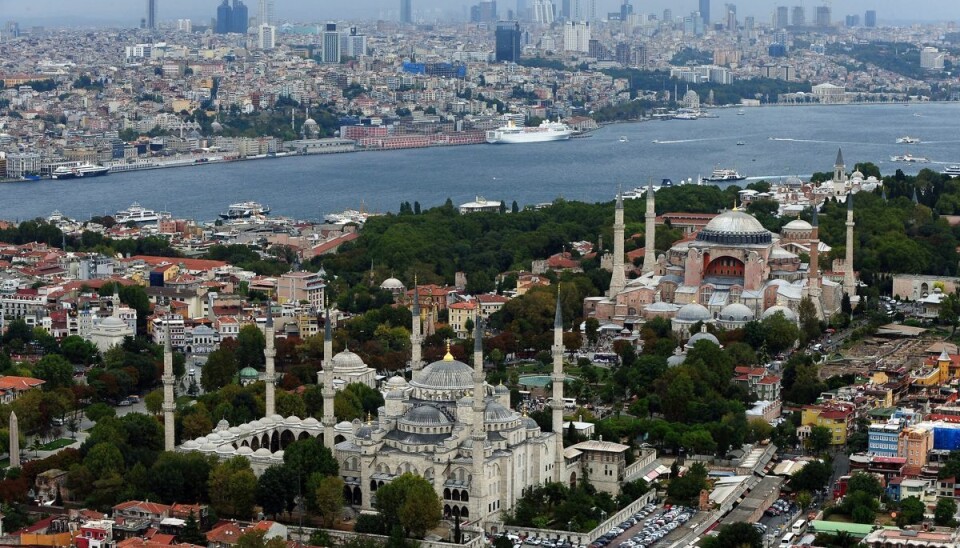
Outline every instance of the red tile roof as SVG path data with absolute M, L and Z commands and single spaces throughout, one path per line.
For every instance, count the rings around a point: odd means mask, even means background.
M 9 390 L 26 391 L 38 387 L 46 382 L 43 380 L 29 377 L 9 376 L 0 377 L 0 390 Z

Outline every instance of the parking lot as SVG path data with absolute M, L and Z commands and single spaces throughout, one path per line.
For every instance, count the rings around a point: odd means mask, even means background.
M 695 510 L 677 506 L 670 509 L 648 505 L 604 535 L 592 544 L 590 548 L 647 548 L 655 546 L 660 543 L 669 535 L 691 519 L 695 515 Z

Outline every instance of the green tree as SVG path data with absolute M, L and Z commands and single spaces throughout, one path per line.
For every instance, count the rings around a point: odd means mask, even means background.
M 177 535 L 178 542 L 197 545 L 203 545 L 207 543 L 206 536 L 201 532 L 200 525 L 197 520 L 194 512 L 191 510 L 187 518 L 183 527 Z
M 422 538 L 425 533 L 439 524 L 442 512 L 441 503 L 432 486 L 422 477 L 407 473 L 396 478 L 391 482 L 378 489 L 375 506 L 382 516 L 385 523 L 399 524 L 407 535 Z
M 804 345 L 818 338 L 821 332 L 820 325 L 815 305 L 809 297 L 804 297 L 800 302 L 798 308 L 798 315 L 800 327 L 800 344 Z
M 210 392 L 215 391 L 231 382 L 238 371 L 237 362 L 234 352 L 228 348 L 222 348 L 211 352 L 206 363 L 202 369 L 201 378 L 201 384 L 206 392 Z
M 286 548 L 287 544 L 285 540 L 281 537 L 274 537 L 268 540 L 265 539 L 266 531 L 262 530 L 249 530 L 240 536 L 234 546 L 236 548 Z
M 761 534 L 751 523 L 743 522 L 738 522 L 727 525 L 721 528 L 716 537 L 709 537 L 700 545 L 705 548 L 763 548 L 763 539 Z
M 879 499 L 883 493 L 883 488 L 878 480 L 874 475 L 864 472 L 853 473 L 848 481 L 848 492 L 862 492 L 866 494 L 871 498 L 875 499 Z
M 288 467 L 275 465 L 266 469 L 257 482 L 256 501 L 262 508 L 264 513 L 276 517 L 288 508 L 292 506 L 298 490 L 296 475 Z
M 99 360 L 99 351 L 94 344 L 76 335 L 72 335 L 64 338 L 60 343 L 60 350 L 64 357 L 71 363 L 81 365 L 91 365 L 95 363 Z
M 934 511 L 934 521 L 937 526 L 956 527 L 957 522 L 955 518 L 957 511 L 957 504 L 954 499 L 947 497 L 939 497 Z
M 925 510 L 925 506 L 919 498 L 912 496 L 901 500 L 900 507 L 896 520 L 899 527 L 919 523 L 923 520 Z
M 45 381 L 43 386 L 44 390 L 55 390 L 59 388 L 67 388 L 73 385 L 73 366 L 63 356 L 56 354 L 49 354 L 40 359 L 34 368 L 33 373 L 36 377 Z
M 252 516 L 256 497 L 257 479 L 253 472 L 247 459 L 242 456 L 238 456 L 218 464 L 212 471 L 208 481 L 208 489 L 211 505 L 216 512 L 218 516 L 239 519 L 248 519 Z
M 805 510 L 809 508 L 813 502 L 813 497 L 809 491 L 800 491 L 797 495 L 796 500 L 798 505 L 800 506 L 801 510 Z
M 104 403 L 99 402 L 90 405 L 86 408 L 85 413 L 88 419 L 93 422 L 96 423 L 106 418 L 111 418 L 116 416 L 116 412 L 114 408 Z
M 91 448 L 84 459 L 83 464 L 90 472 L 94 478 L 101 478 L 106 477 L 107 473 L 120 472 L 124 471 L 124 459 L 123 455 L 115 445 L 104 442 L 96 445 Z
M 778 312 L 761 321 L 765 336 L 765 344 L 768 351 L 773 354 L 778 354 L 790 348 L 797 342 L 799 335 L 799 330 L 794 322 L 787 319 L 782 312 Z
M 804 491 L 813 492 L 823 488 L 831 478 L 832 472 L 832 466 L 828 462 L 821 460 L 813 460 L 791 477 L 790 482 L 791 488 L 796 491 Z
M 344 488 L 344 482 L 339 476 L 325 476 L 317 482 L 313 493 L 317 512 L 320 516 L 322 525 L 328 529 L 333 526 L 345 503 L 343 496 Z
M 828 427 L 817 425 L 811 428 L 810 434 L 807 440 L 808 445 L 813 452 L 817 454 L 823 453 L 830 445 L 833 438 L 832 432 Z
M 261 368 L 265 362 L 264 351 L 266 343 L 264 333 L 255 325 L 249 324 L 240 329 L 237 339 L 237 347 L 235 353 L 238 370 L 246 367 Z
M 324 476 L 333 476 L 338 474 L 339 467 L 330 450 L 317 438 L 310 437 L 303 440 L 299 440 L 288 445 L 284 452 L 284 465 L 304 480 L 316 472 Z
M 144 399 L 145 408 L 151 415 L 159 415 L 162 409 L 163 397 L 163 389 L 157 389 L 145 394 Z

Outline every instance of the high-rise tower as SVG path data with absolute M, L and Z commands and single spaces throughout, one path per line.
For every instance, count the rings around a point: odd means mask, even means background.
M 412 12 L 412 0 L 400 0 L 400 23 L 407 24 L 413 23 Z
M 273 0 L 259 0 L 259 9 L 257 21 L 258 25 L 271 25 L 273 20 L 274 10 L 274 4 Z
M 163 358 L 163 371 L 162 380 L 164 401 L 163 399 L 162 409 L 164 417 L 164 451 L 174 451 L 175 447 L 175 425 L 174 414 L 176 406 L 174 400 L 174 388 L 175 378 L 173 370 L 173 360 L 170 325 L 168 320 L 165 327 L 165 334 Z
M 552 413 L 552 428 L 556 438 L 555 471 L 554 480 L 558 482 L 564 481 L 564 470 L 563 433 L 563 408 L 564 404 L 563 393 L 565 377 L 563 371 L 563 323 L 559 288 L 558 287 L 554 329 L 554 341 L 551 349 L 553 361 L 553 370 L 551 375 L 552 389 L 552 399 L 551 403 Z
M 618 190 L 616 201 L 614 228 L 613 270 L 609 290 L 609 294 L 610 298 L 615 298 L 624 288 L 626 283 L 624 265 L 624 212 L 622 192 Z
M 157 5 L 157 0 L 147 0 L 146 27 L 146 28 L 151 29 L 156 29 Z
M 472 410 L 473 414 L 473 426 L 471 438 L 472 443 L 473 473 L 473 478 L 485 478 L 486 445 L 487 437 L 484 427 L 485 411 L 486 404 L 485 399 L 483 363 L 481 319 L 478 318 L 475 325 L 474 338 L 473 402 Z M 484 499 L 485 481 L 475 481 L 471 493 L 479 512 L 476 514 L 482 516 L 485 505 Z
M 699 10 L 701 18 L 705 27 L 709 27 L 711 22 L 710 4 L 710 0 L 699 0 Z
M 655 238 L 656 223 L 655 200 L 652 179 L 648 184 L 646 195 L 645 230 L 645 245 L 644 258 L 642 268 L 642 274 L 646 274 L 654 270 L 656 261 Z
M 264 377 L 265 385 L 265 416 L 270 417 L 276 414 L 275 403 L 275 358 L 276 354 L 275 345 L 275 333 L 271 302 L 268 301 L 268 306 L 265 328 L 265 335 L 266 343 L 264 352 L 265 360 L 265 373 Z

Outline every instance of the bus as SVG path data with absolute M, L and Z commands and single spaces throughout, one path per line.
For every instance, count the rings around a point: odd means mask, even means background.
M 793 545 L 793 542 L 796 537 L 795 533 L 789 532 L 781 539 L 779 546 L 783 548 L 789 547 Z
M 575 409 L 576 407 L 576 400 L 573 398 L 563 398 L 564 406 L 564 408 L 569 409 Z
M 799 536 L 805 531 L 806 527 L 806 520 L 801 518 L 796 521 L 791 528 L 791 532 Z

